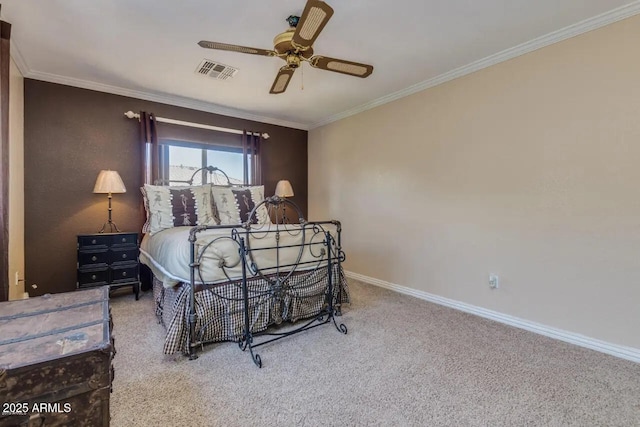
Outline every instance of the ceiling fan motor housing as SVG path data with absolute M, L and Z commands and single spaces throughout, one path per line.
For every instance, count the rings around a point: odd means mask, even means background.
M 293 35 L 295 31 L 295 28 L 290 28 L 284 32 L 279 34 L 274 38 L 273 42 L 274 46 L 274 50 L 280 55 L 289 54 L 298 54 L 307 59 L 313 56 L 313 49 L 314 48 L 310 47 L 303 51 L 300 51 L 295 48 L 294 47 L 291 42 Z

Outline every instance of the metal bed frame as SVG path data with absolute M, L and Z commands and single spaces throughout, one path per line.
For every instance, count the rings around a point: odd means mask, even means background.
M 335 220 L 306 222 L 299 207 L 293 201 L 276 196 L 266 198 L 255 206 L 248 216 L 249 220 L 240 225 L 195 226 L 190 231 L 190 272 L 188 349 L 190 360 L 197 359 L 196 349 L 208 342 L 202 338 L 207 325 L 202 325 L 199 331 L 196 326 L 197 319 L 195 294 L 198 286 L 216 294 L 216 284 L 206 284 L 199 270 L 208 249 L 222 239 L 233 242 L 238 248 L 239 260 L 232 265 L 227 265 L 227 260 L 221 260 L 219 265 L 230 282 L 236 282 L 241 288 L 243 315 L 243 332 L 237 343 L 242 351 L 249 350 L 252 360 L 258 367 L 262 367 L 262 360 L 255 348 L 331 322 L 341 334 L 347 334 L 347 327 L 335 318 L 341 315 L 342 265 L 346 257 L 341 247 L 341 223 Z M 251 305 L 266 297 L 269 304 L 282 303 L 286 298 L 299 297 L 307 290 L 304 285 L 297 286 L 293 284 L 322 270 L 326 269 L 326 285 L 322 295 L 317 294 L 310 297 L 322 298 L 323 302 L 318 311 L 301 325 L 282 332 L 275 332 L 268 329 L 256 331 L 252 329 Z M 229 236 L 218 237 L 197 248 L 198 234 L 209 229 L 229 229 Z M 258 265 L 254 254 L 264 250 L 274 252 L 274 262 L 267 265 Z M 257 218 L 258 209 L 264 206 L 273 222 L 262 224 L 252 223 L 251 218 Z M 216 167 L 208 166 L 194 172 L 191 180 L 181 182 L 192 183 L 195 176 L 203 170 L 213 175 L 217 170 L 224 175 L 228 186 L 233 186 L 226 173 Z M 295 263 L 280 264 L 281 252 L 285 250 L 297 252 Z M 263 247 L 252 247 L 252 243 L 271 235 L 275 238 L 275 246 Z M 235 267 L 241 262 L 242 279 L 231 279 L 225 269 Z M 253 288 L 248 282 L 260 278 L 268 287 Z M 296 239 L 296 243 L 281 244 L 281 237 L 285 233 Z M 291 223 L 284 212 L 294 212 L 299 222 Z M 326 228 L 330 225 L 335 227 L 335 236 Z M 218 294 L 219 298 L 234 299 Z M 302 260 L 305 249 L 308 255 Z M 269 326 L 280 322 L 270 322 Z

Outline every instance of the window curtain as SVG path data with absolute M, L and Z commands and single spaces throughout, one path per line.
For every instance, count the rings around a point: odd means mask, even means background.
M 143 184 L 156 184 L 161 178 L 160 169 L 161 165 L 160 158 L 160 149 L 158 143 L 158 138 L 155 118 L 154 114 L 140 111 L 140 140 L 142 152 L 142 160 L 143 164 L 141 169 L 143 173 Z
M 8 258 L 9 234 L 8 226 L 9 198 L 9 84 L 10 60 L 10 44 L 11 24 L 0 20 L 0 301 L 5 301 L 9 299 L 9 262 Z
M 243 144 L 243 158 L 244 180 L 244 184 L 255 185 L 262 185 L 263 181 L 263 178 L 261 162 L 261 147 L 263 139 L 260 132 L 254 132 L 243 130 L 242 140 Z M 250 174 L 251 180 L 248 179 Z
M 140 113 L 140 141 L 142 152 L 143 170 L 142 182 L 148 184 L 163 184 L 162 162 L 163 152 L 159 144 L 157 125 L 154 114 L 142 111 Z M 244 183 L 251 185 L 262 185 L 263 181 L 263 173 L 261 163 L 261 148 L 263 138 L 259 132 L 255 132 L 243 130 L 242 138 Z

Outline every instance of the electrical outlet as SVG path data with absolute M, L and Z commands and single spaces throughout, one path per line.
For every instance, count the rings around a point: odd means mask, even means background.
M 490 274 L 489 277 L 489 284 L 490 288 L 494 289 L 498 289 L 499 287 L 499 279 L 498 275 L 494 274 Z
M 18 286 L 19 282 L 19 273 L 17 270 L 15 273 L 15 280 L 14 282 L 15 286 Z

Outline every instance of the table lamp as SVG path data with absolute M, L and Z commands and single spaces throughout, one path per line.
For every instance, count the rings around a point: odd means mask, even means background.
M 288 180 L 279 180 L 276 186 L 275 195 L 282 198 L 290 197 L 294 196 L 294 193 L 291 184 Z
M 117 171 L 107 170 L 101 170 L 96 180 L 93 193 L 104 194 L 108 194 L 108 222 L 104 223 L 99 233 L 104 233 L 107 227 L 109 227 L 110 232 L 120 232 L 116 224 L 112 220 L 112 208 L 111 204 L 112 198 L 112 193 L 126 193 L 126 188 L 120 176 Z
M 291 183 L 287 180 L 279 180 L 276 186 L 275 195 L 281 198 L 285 198 L 294 196 L 294 192 L 292 188 Z M 286 204 L 283 204 L 283 222 L 286 223 Z

